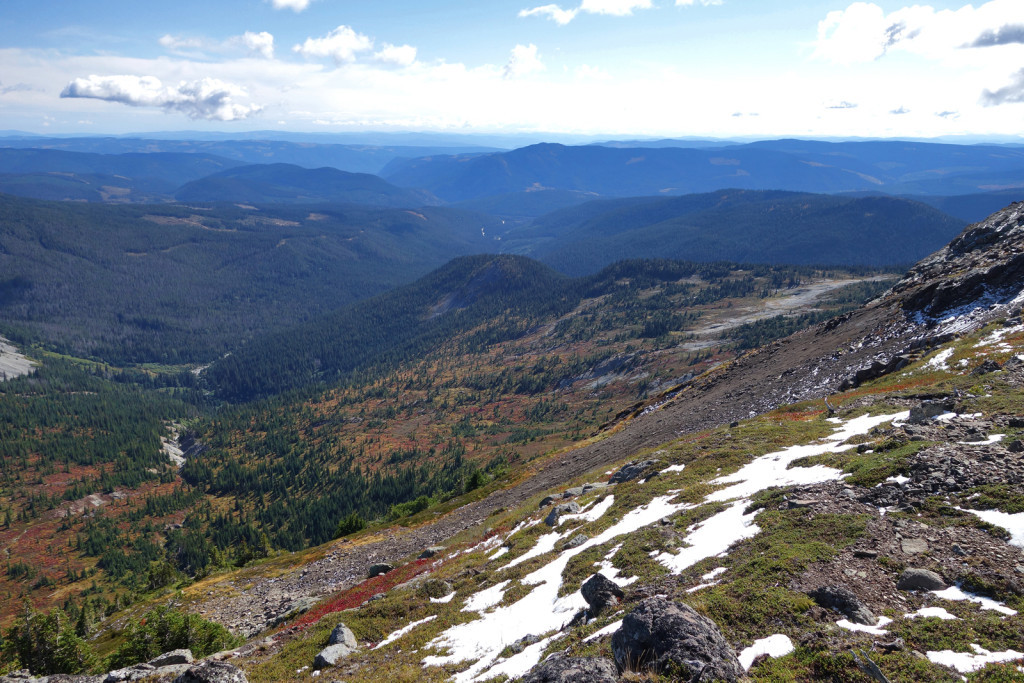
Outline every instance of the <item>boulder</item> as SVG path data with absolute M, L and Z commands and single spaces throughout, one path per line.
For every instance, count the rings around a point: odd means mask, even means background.
M 557 521 L 560 516 L 567 514 L 575 514 L 580 512 L 580 506 L 575 502 L 570 502 L 555 506 L 545 519 L 545 523 L 553 527 L 557 525 Z
M 540 636 L 531 634 L 530 634 L 518 639 L 508 646 L 510 652 L 514 654 L 521 653 L 525 648 L 538 642 L 543 639 Z
M 147 663 L 154 667 L 159 668 L 172 665 L 185 664 L 190 664 L 194 662 L 194 658 L 190 649 L 178 649 L 164 653 Z
M 582 584 L 581 589 L 582 596 L 589 605 L 591 616 L 596 617 L 605 609 L 619 604 L 624 594 L 620 587 L 602 574 L 598 573 L 594 575 Z
M 584 493 L 584 489 L 581 485 L 576 487 L 572 487 L 566 490 L 562 495 L 563 498 L 567 498 L 576 497 Z
M 373 578 L 387 573 L 394 570 L 394 566 L 387 563 L 377 563 L 370 566 L 368 570 L 368 578 Z
M 156 667 L 147 663 L 142 663 L 131 666 L 111 671 L 103 679 L 103 683 L 121 683 L 139 680 L 154 675 Z
M 419 559 L 427 559 L 432 558 L 439 554 L 444 552 L 445 548 L 440 546 L 433 546 L 427 548 L 423 550 L 419 556 Z
M 343 623 L 339 622 L 332 631 L 328 640 L 328 646 L 343 644 L 353 650 L 358 648 L 357 640 L 351 630 Z
M 910 591 L 915 590 L 923 590 L 928 591 L 937 590 L 941 590 L 947 587 L 946 583 L 940 575 L 932 571 L 918 568 L 911 568 L 905 570 L 899 578 L 897 585 L 897 589 Z
M 586 543 L 590 539 L 584 534 L 578 534 L 565 543 L 563 550 L 573 549 L 581 546 Z
M 315 657 L 313 667 L 316 671 L 334 665 L 343 658 L 353 653 L 353 649 L 344 644 L 340 643 L 334 645 L 330 645 L 321 650 Z
M 612 476 L 609 481 L 610 484 L 617 484 L 633 480 L 642 476 L 646 471 L 659 463 L 657 460 L 636 460 L 626 464 L 615 473 Z
M 619 678 L 615 665 L 609 660 L 597 657 L 575 658 L 556 653 L 543 662 L 537 665 L 522 679 L 523 683 L 615 683 Z
M 248 683 L 248 679 L 241 669 L 225 662 L 203 661 L 188 668 L 185 672 L 174 679 L 174 683 Z
M 854 623 L 873 626 L 877 623 L 878 619 L 862 601 L 851 591 L 843 586 L 829 585 L 811 591 L 807 594 L 820 606 L 837 611 L 847 617 Z
M 317 599 L 310 597 L 305 597 L 295 601 L 288 605 L 284 611 L 269 619 L 272 628 L 306 612 L 318 603 Z
M 925 424 L 931 422 L 932 418 L 945 413 L 952 411 L 955 406 L 951 400 L 941 401 L 924 400 L 918 405 L 911 407 L 908 422 L 912 424 Z
M 1002 370 L 1002 366 L 997 362 L 991 359 L 987 359 L 978 366 L 973 369 L 970 374 L 974 376 L 978 376 Z
M 624 671 L 654 671 L 671 675 L 673 679 L 694 683 L 717 681 L 735 682 L 744 676 L 744 671 L 732 649 L 714 622 L 684 604 L 671 602 L 663 598 L 654 597 L 643 600 L 623 621 L 621 628 L 612 635 L 612 649 L 617 665 Z
M 543 498 L 539 504 L 539 508 L 543 508 L 555 502 L 556 498 L 552 496 L 547 496 Z

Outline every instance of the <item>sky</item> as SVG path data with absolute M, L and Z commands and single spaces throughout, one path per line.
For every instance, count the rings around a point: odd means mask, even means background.
M 620 137 L 1024 137 L 1024 0 L 992 0 L 975 4 L 938 0 L 927 4 L 799 0 L 386 0 L 3 0 L 0 16 L 0 130 L 89 135 L 161 131 L 434 131 L 450 133 L 555 133 Z

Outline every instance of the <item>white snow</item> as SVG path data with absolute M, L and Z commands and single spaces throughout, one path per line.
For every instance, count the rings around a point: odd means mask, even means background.
M 447 595 L 440 598 L 430 598 L 430 602 L 435 603 L 447 603 L 451 601 L 455 597 L 456 593 L 453 591 Z
M 898 484 L 902 484 L 910 481 L 910 477 L 905 476 L 901 475 L 896 475 L 888 477 L 884 480 L 887 482 L 893 482 Z
M 1013 514 L 995 510 L 965 510 L 980 518 L 984 521 L 1005 528 L 1010 532 L 1011 536 L 1010 544 L 1019 547 L 1024 548 L 1024 513 L 1017 513 Z
M 948 361 L 955 351 L 953 348 L 945 348 L 926 362 L 925 367 L 928 368 L 940 370 L 949 370 Z
M 509 552 L 509 548 L 503 546 L 488 556 L 488 559 L 496 559 L 504 555 Z
M 590 642 L 603 636 L 612 634 L 621 626 L 622 620 L 620 619 L 609 624 L 583 639 L 583 642 Z
M 509 585 L 510 581 L 506 580 L 494 585 L 471 596 L 466 602 L 462 611 L 472 611 L 481 612 L 500 603 L 503 597 L 505 588 Z
M 973 643 L 971 647 L 975 650 L 975 654 L 956 652 L 950 650 L 936 651 L 928 651 L 925 656 L 934 663 L 954 668 L 961 673 L 967 673 L 981 669 L 989 663 L 1012 661 L 1017 659 L 1024 658 L 1024 653 L 1011 650 L 1000 652 L 991 652 Z
M 753 645 L 744 649 L 738 656 L 739 661 L 745 670 L 749 670 L 755 659 L 764 654 L 774 658 L 784 656 L 795 649 L 793 644 L 789 637 L 783 634 L 775 634 L 762 639 L 755 640 Z
M 868 633 L 876 635 L 886 635 L 888 632 L 884 627 L 891 623 L 893 619 L 883 616 L 879 618 L 878 622 L 875 626 L 871 626 L 853 623 L 845 619 L 840 620 L 836 622 L 837 626 L 848 630 Z
M 1019 332 L 1024 331 L 1024 325 L 1015 325 L 1017 326 L 1005 327 L 994 331 L 975 344 L 973 348 L 978 348 L 995 345 L 1002 341 L 1005 337 Z
M 675 495 L 657 496 L 647 504 L 626 513 L 621 520 L 578 547 L 567 550 L 522 579 L 522 585 L 535 587 L 517 602 L 482 613 L 480 619 L 449 628 L 429 643 L 429 647 L 448 650 L 446 654 L 424 657 L 423 666 L 437 666 L 473 662 L 468 668 L 454 676 L 456 682 L 474 681 L 501 675 L 520 676 L 537 664 L 543 647 L 538 643 L 505 660 L 497 659 L 504 647 L 527 635 L 541 635 L 557 631 L 586 605 L 579 591 L 559 598 L 562 573 L 570 560 L 578 554 L 694 506 L 684 502 L 673 502 Z M 807 446 L 796 446 L 758 458 L 734 474 L 718 478 L 711 483 L 732 485 L 709 496 L 704 503 L 734 500 L 725 510 L 690 528 L 685 541 L 690 545 L 677 554 L 661 553 L 655 559 L 677 573 L 701 560 L 724 552 L 735 542 L 755 535 L 760 530 L 753 523 L 755 513 L 743 515 L 748 497 L 769 486 L 817 483 L 840 478 L 840 470 L 820 466 L 786 469 L 797 458 L 853 448 L 842 443 L 884 422 L 906 420 L 909 412 L 894 415 L 862 416 L 844 423 L 838 420 L 836 432 L 818 443 Z M 506 566 L 511 567 L 554 550 L 556 542 L 575 531 L 568 530 L 563 533 L 556 531 L 540 536 L 529 551 Z M 501 599 L 500 584 L 470 598 L 464 610 L 477 611 L 496 605 Z
M 719 567 L 705 574 L 700 578 L 705 581 L 710 581 L 715 579 L 719 576 L 727 571 L 727 567 Z
M 437 618 L 437 615 L 432 615 L 418 621 L 413 622 L 398 630 L 392 633 L 379 643 L 372 649 L 378 649 L 396 640 L 409 632 L 419 625 L 429 622 Z
M 1009 616 L 1017 615 L 1017 611 L 1007 607 L 1002 603 L 989 598 L 965 592 L 955 585 L 946 589 L 939 591 L 932 591 L 933 594 L 940 598 L 952 601 L 971 601 L 979 604 L 983 610 L 993 610 Z
M 614 495 L 608 495 L 599 503 L 592 508 L 581 513 L 564 515 L 557 519 L 559 527 L 563 522 L 573 520 L 583 520 L 587 522 L 593 522 L 600 518 L 604 515 L 614 502 Z
M 932 617 L 944 620 L 955 620 L 958 618 L 941 607 L 922 607 L 917 612 L 904 614 L 906 618 L 923 618 Z
M 682 472 L 685 468 L 685 464 L 676 464 L 678 465 L 673 465 L 661 470 L 660 474 L 664 474 L 678 472 Z
M 990 434 L 984 441 L 961 441 L 957 443 L 961 445 L 977 446 L 990 445 L 998 443 L 1004 439 L 1006 435 L 1004 434 Z

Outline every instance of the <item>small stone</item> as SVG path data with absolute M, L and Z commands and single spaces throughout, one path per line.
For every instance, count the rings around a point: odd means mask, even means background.
M 427 559 L 432 558 L 444 552 L 445 548 L 441 546 L 432 546 L 423 550 L 419 556 L 419 559 Z
M 903 651 L 905 648 L 905 641 L 901 638 L 895 638 L 894 640 L 886 642 L 874 641 L 873 646 L 876 649 L 885 652 Z
M 897 589 L 910 591 L 915 590 L 921 590 L 929 591 L 945 589 L 948 586 L 940 575 L 932 571 L 919 568 L 911 568 L 904 571 L 899 578 L 897 585 Z
M 863 549 L 858 549 L 853 552 L 854 557 L 858 558 L 867 559 L 873 559 L 877 558 L 879 554 L 877 550 Z
M 561 504 L 554 507 L 545 519 L 545 523 L 553 527 L 557 525 L 557 521 L 560 516 L 568 514 L 575 514 L 580 512 L 580 506 L 575 502 L 571 502 L 569 503 Z
M 821 606 L 838 612 L 846 616 L 855 623 L 866 625 L 873 625 L 877 623 L 877 619 L 867 606 L 851 591 L 843 586 L 831 585 L 821 587 L 812 591 L 808 592 L 808 596 Z
M 248 683 L 248 679 L 242 670 L 235 666 L 224 662 L 204 661 L 192 666 L 182 674 L 174 679 L 174 683 Z
M 1015 453 L 1019 453 L 1024 452 L 1024 441 L 1017 439 L 1007 444 L 1007 449 L 1011 452 Z
M 573 549 L 581 546 L 586 543 L 590 538 L 584 534 L 578 534 L 567 542 L 564 547 L 565 550 Z
M 958 544 L 953 544 L 952 551 L 957 555 L 961 557 L 965 557 L 969 555 L 969 554 L 963 547 Z
M 787 506 L 789 509 L 808 508 L 815 504 L 818 501 L 811 499 L 791 499 L 787 502 Z
M 572 487 L 566 490 L 563 494 L 563 498 L 570 497 L 575 497 L 583 494 L 584 490 L 582 486 Z
M 547 496 L 543 498 L 539 504 L 539 508 L 543 508 L 554 503 L 556 499 L 552 496 Z

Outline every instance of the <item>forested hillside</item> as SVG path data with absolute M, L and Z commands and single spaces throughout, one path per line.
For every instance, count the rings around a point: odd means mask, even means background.
M 717 192 L 673 198 L 635 198 L 595 201 L 542 216 L 529 225 L 511 230 L 502 240 L 508 249 L 521 250 L 568 274 L 590 273 L 618 259 L 659 257 L 703 261 L 725 260 L 751 263 L 865 265 L 875 266 L 908 264 L 937 249 L 963 228 L 963 222 L 918 202 L 886 197 L 849 197 L 781 192 L 722 190 Z
M 76 355 L 96 357 L 113 362 L 152 362 L 177 363 L 209 361 L 258 335 L 286 327 L 413 279 L 458 255 L 485 251 L 491 243 L 481 232 L 499 221 L 482 215 L 451 209 L 389 210 L 355 206 L 256 207 L 179 205 L 119 207 L 42 202 L 0 195 L 0 331 L 16 341 L 39 341 Z

